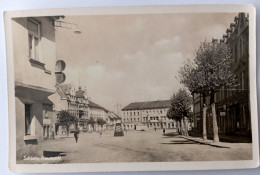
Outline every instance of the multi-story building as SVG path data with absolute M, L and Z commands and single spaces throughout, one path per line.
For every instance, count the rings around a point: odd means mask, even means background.
M 107 118 L 107 113 L 108 111 L 104 108 L 88 99 L 86 92 L 87 92 L 85 87 L 83 91 L 80 85 L 76 91 L 75 87 L 71 84 L 60 84 L 62 85 L 58 85 L 55 94 L 51 95 L 49 98 L 54 104 L 54 109 L 57 115 L 60 110 L 66 110 L 68 111 L 77 118 L 77 124 L 80 131 L 85 131 L 92 130 L 92 129 L 88 124 L 87 126 L 87 122 L 92 116 L 96 122 L 98 118 L 102 118 L 105 122 Z M 61 126 L 59 126 L 59 133 L 65 132 L 65 128 Z M 74 125 L 71 125 L 70 131 L 74 131 L 75 127 Z M 98 124 L 95 124 L 95 128 L 99 127 Z M 105 124 L 102 129 L 106 129 L 106 125 Z
M 44 137 L 44 133 L 43 124 L 44 126 L 43 113 L 44 100 L 46 98 L 55 92 L 55 86 L 56 82 L 55 75 L 56 50 L 55 41 L 55 29 L 52 22 L 58 18 L 54 17 L 37 17 L 31 18 L 25 17 L 27 18 L 16 18 L 11 20 L 12 28 L 13 51 L 14 69 L 15 91 L 16 124 L 16 143 L 17 159 L 21 159 L 25 156 L 33 156 L 37 154 L 42 154 L 39 152 Z
M 101 118 L 105 121 L 107 120 L 108 116 L 108 110 L 101 106 L 89 100 L 89 109 L 88 107 L 89 113 L 89 118 L 92 117 L 96 121 L 99 119 L 97 118 Z M 106 125 L 105 123 L 102 127 L 96 123 L 95 124 L 94 128 L 97 130 L 101 130 L 100 129 L 104 130 L 106 129 Z M 90 126 L 89 129 L 92 129 Z
M 249 18 L 248 14 L 243 13 L 239 13 L 234 19 L 234 23 L 230 23 L 230 28 L 228 28 L 220 41 L 229 45 L 230 46 L 233 59 L 233 62 L 231 66 L 231 69 L 237 78 L 237 86 L 233 87 L 223 87 L 220 91 L 215 94 L 216 107 L 217 121 L 219 129 L 219 133 L 228 134 L 238 134 L 240 135 L 251 134 L 251 119 L 250 115 L 249 82 L 249 24 L 248 22 Z M 193 94 L 194 112 L 194 126 L 198 133 L 202 133 L 202 96 L 198 94 Z M 212 115 L 209 109 L 207 116 L 207 129 L 209 134 L 212 134 Z M 209 96 L 206 99 L 206 103 L 209 107 Z
M 236 87 L 224 87 L 221 91 L 216 94 L 216 102 L 219 130 L 220 132 L 225 133 L 251 134 L 251 119 L 250 115 L 249 84 L 249 18 L 248 14 L 243 13 L 239 13 L 234 19 L 234 23 L 230 23 L 230 28 L 226 30 L 226 33 L 220 41 L 226 43 L 230 46 L 232 54 L 233 60 L 231 67 L 237 78 L 238 82 Z
M 78 123 L 77 123 L 80 130 L 81 131 L 86 130 L 86 126 L 83 124 L 87 122 L 88 116 L 88 106 L 89 102 L 87 97 L 86 90 L 82 90 L 81 86 L 79 86 L 77 91 L 75 88 L 72 84 L 60 84 L 62 85 L 57 85 L 55 93 L 48 98 L 53 102 L 54 106 L 53 108 L 56 113 L 56 115 L 62 110 L 66 110 L 71 113 L 71 114 L 77 118 Z M 65 131 L 65 128 L 61 126 L 60 125 L 58 131 L 60 134 Z M 75 126 L 71 125 L 71 131 L 75 130 Z M 56 122 L 56 126 L 58 125 Z
M 136 129 L 137 124 L 142 124 L 146 126 L 151 129 L 158 128 L 158 129 L 165 128 L 176 128 L 176 122 L 173 120 L 169 119 L 166 117 L 168 109 L 169 109 L 171 105 L 170 100 L 165 100 L 161 101 L 157 101 L 137 102 L 131 103 L 122 109 L 123 113 L 122 118 L 122 122 L 125 128 L 126 129 L 131 130 Z

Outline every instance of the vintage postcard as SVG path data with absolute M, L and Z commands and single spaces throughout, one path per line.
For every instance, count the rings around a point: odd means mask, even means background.
M 178 5 L 172 6 L 99 7 L 86 8 L 15 11 L 4 12 L 7 49 L 7 60 L 9 115 L 9 169 L 15 172 L 98 172 L 111 171 L 154 171 L 177 170 L 254 168 L 259 165 L 256 86 L 256 72 L 255 7 L 251 5 Z

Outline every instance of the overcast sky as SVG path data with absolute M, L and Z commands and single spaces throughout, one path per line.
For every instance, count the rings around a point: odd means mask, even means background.
M 200 43 L 206 39 L 211 41 L 212 37 L 217 39 L 221 38 L 237 14 L 163 14 L 141 15 L 79 16 L 66 16 L 64 21 L 69 22 L 76 23 L 82 32 L 80 35 L 75 35 L 72 30 L 57 28 L 56 35 L 57 58 L 65 61 L 67 66 L 65 71 L 66 77 L 65 83 L 73 83 L 77 88 L 79 84 L 79 79 L 82 87 L 86 86 L 88 94 L 94 102 L 110 110 L 115 110 L 115 106 L 117 101 L 121 104 L 121 108 L 132 102 L 159 100 L 166 100 L 182 86 L 175 77 L 178 76 L 178 70 L 188 58 L 192 59 L 194 56 L 194 51 L 198 48 Z

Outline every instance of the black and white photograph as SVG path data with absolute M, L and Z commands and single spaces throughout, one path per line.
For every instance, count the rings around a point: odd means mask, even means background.
M 258 147 L 257 127 L 255 57 L 255 9 L 251 6 L 241 6 L 237 8 L 206 6 L 178 6 L 172 7 L 154 6 L 132 7 L 128 9 L 119 7 L 94 9 L 67 9 L 44 11 L 38 11 L 10 13 L 5 16 L 6 28 L 10 29 L 7 34 L 8 68 L 10 150 L 9 155 L 13 165 L 31 167 L 36 166 L 83 165 L 97 165 L 93 171 L 99 171 L 98 166 L 107 166 L 110 171 L 116 170 L 115 166 L 126 166 L 130 163 L 153 164 L 137 170 L 155 170 L 157 163 L 170 163 L 168 169 L 195 169 L 198 164 L 204 169 L 210 168 L 215 169 L 228 168 L 224 164 L 237 164 L 232 168 L 247 167 L 256 167 L 259 158 Z M 184 166 L 174 167 L 175 163 L 179 163 Z M 208 162 L 213 164 L 203 168 Z

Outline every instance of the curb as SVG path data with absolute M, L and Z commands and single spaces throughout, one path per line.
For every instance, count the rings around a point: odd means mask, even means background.
M 227 146 L 225 146 L 221 143 L 223 142 L 215 143 L 212 141 L 207 140 L 205 141 L 199 138 L 195 138 L 183 136 L 179 136 L 181 137 L 188 140 L 201 144 L 207 145 L 220 148 L 231 148 Z

